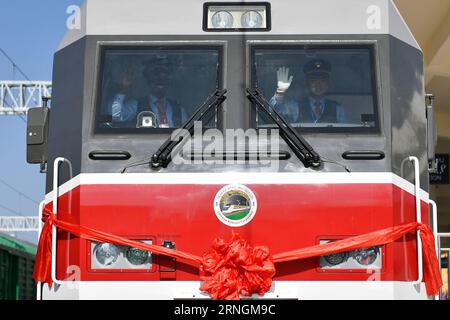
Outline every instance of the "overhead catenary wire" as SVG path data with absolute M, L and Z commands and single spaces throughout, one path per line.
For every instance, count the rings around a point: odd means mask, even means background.
M 15 74 L 16 70 L 28 81 L 33 85 L 35 85 L 34 83 L 30 78 L 16 62 L 6 53 L 4 49 L 0 47 L 0 53 L 12 64 L 13 68 L 13 77 L 15 80 Z M 23 198 L 28 200 L 35 204 L 39 204 L 39 202 L 34 199 L 13 186 L 4 180 L 0 178 L 0 183 L 4 185 L 10 189 L 18 194 L 20 199 L 20 208 L 22 208 L 21 203 Z M 22 209 L 18 211 L 11 208 L 0 203 L 0 208 L 9 212 L 16 215 L 24 217 L 26 216 L 21 213 Z M 6 94 L 3 98 L 3 104 L 15 111 L 14 105 L 6 101 Z M 18 113 L 17 114 L 22 121 L 26 123 L 27 121 L 25 117 Z
M 39 202 L 29 196 L 18 189 L 11 185 L 7 182 L 4 180 L 0 178 L 0 183 L 8 187 L 8 188 L 12 190 L 21 196 L 27 199 L 36 204 L 39 204 Z
M 37 201 L 32 198 L 16 188 L 11 185 L 7 182 L 0 178 L 0 183 L 4 185 L 10 189 L 18 194 L 20 198 L 20 205 L 19 203 L 20 208 L 22 207 L 21 204 L 22 199 L 25 198 L 30 201 L 36 204 L 40 204 Z M 0 204 L 0 208 L 19 216 L 25 217 L 25 215 L 21 213 L 21 209 L 18 211 L 4 205 Z
M 34 85 L 33 81 L 31 80 L 30 79 L 28 76 L 19 66 L 5 51 L 5 50 L 0 47 L 0 53 L 2 53 L 7 60 L 13 65 L 13 73 L 15 70 L 19 71 L 20 74 L 33 85 Z M 24 116 L 19 114 L 18 115 L 25 123 L 27 122 Z M 7 106 L 10 107 L 13 111 L 14 109 L 14 107 L 10 104 Z M 4 98 L 3 102 L 6 103 L 5 98 Z
M 0 208 L 1 208 L 7 211 L 16 215 L 21 215 L 19 216 L 25 217 L 25 215 L 24 215 L 20 212 L 10 208 L 1 204 L 0 203 Z
M 1 47 L 0 46 L 0 51 L 10 63 L 14 66 L 16 70 L 18 70 L 23 77 L 27 80 L 34 84 L 27 75 L 19 66 Z

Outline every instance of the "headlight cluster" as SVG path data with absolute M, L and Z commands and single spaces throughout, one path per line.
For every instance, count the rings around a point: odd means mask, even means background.
M 248 30 L 253 31 L 265 31 L 270 30 L 270 4 L 268 3 L 257 5 L 246 3 L 241 4 L 243 5 L 229 4 L 230 5 L 222 4 L 224 5 L 207 4 L 206 7 L 204 19 L 204 31 L 238 31 L 244 31 Z
M 218 29 L 228 29 L 232 28 L 239 29 L 255 29 L 262 28 L 264 23 L 264 19 L 262 15 L 257 11 L 253 10 L 246 11 L 242 13 L 225 11 L 226 10 L 222 10 L 216 12 L 212 15 L 211 22 L 213 28 Z M 240 18 L 241 19 L 235 19 Z
M 360 249 L 349 252 L 338 253 L 325 256 L 320 257 L 320 268 L 325 269 L 381 269 L 382 265 L 381 252 L 381 247 L 372 247 L 370 248 Z M 325 243 L 330 241 L 321 241 L 321 243 Z
M 152 257 L 151 252 L 129 247 L 116 245 L 108 243 L 101 243 L 91 242 L 91 269 L 151 269 L 152 265 Z M 151 244 L 151 241 L 141 241 L 143 242 Z

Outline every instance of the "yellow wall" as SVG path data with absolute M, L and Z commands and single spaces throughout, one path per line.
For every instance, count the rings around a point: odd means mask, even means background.
M 436 115 L 437 126 L 438 126 L 439 137 L 450 139 L 450 113 L 445 113 L 437 112 Z

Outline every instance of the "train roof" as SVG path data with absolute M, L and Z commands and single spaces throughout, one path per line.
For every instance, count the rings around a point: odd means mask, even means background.
M 23 254 L 35 256 L 36 254 L 37 248 L 35 245 L 25 241 L 3 234 L 0 233 L 0 249 L 7 250 L 11 250 L 15 252 L 19 252 Z
M 389 34 L 420 50 L 419 45 L 392 0 L 302 0 L 279 0 L 270 2 L 272 14 L 272 29 L 264 34 L 278 35 L 289 34 L 332 35 Z M 170 0 L 160 1 L 138 0 L 86 0 L 81 9 L 80 28 L 69 30 L 60 45 L 58 51 L 87 35 L 206 35 L 203 29 L 203 4 L 208 1 L 200 0 Z M 225 2 L 221 0 L 207 2 Z M 253 1 L 242 1 L 249 3 Z

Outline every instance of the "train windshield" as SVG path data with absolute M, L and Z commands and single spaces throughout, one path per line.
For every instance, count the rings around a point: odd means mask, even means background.
M 220 78 L 221 47 L 202 47 L 198 46 L 186 47 L 167 47 L 107 47 L 102 50 L 102 62 L 99 79 L 96 112 L 96 132 L 109 133 L 127 133 L 162 132 L 181 126 L 207 98 L 217 85 Z M 216 117 L 214 111 L 209 115 L 207 125 L 215 127 Z
M 286 46 L 254 46 L 252 53 L 254 62 L 253 85 L 258 87 L 262 93 L 271 104 L 289 122 L 301 131 L 326 132 L 378 132 L 377 90 L 373 52 L 373 48 L 368 46 Z M 264 113 L 260 112 L 254 116 L 258 127 L 272 127 L 272 122 L 265 118 Z

